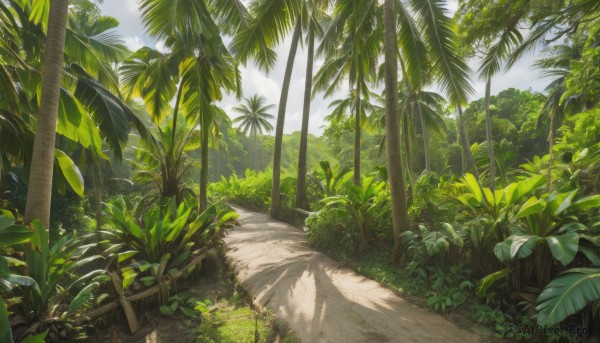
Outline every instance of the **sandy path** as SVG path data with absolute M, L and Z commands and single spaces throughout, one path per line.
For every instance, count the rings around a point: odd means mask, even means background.
M 269 219 L 266 215 L 237 208 L 242 225 L 230 231 L 225 239 L 227 250 L 226 257 L 244 288 L 252 294 L 260 305 L 271 308 L 278 317 L 284 319 L 304 343 L 321 342 L 456 342 L 465 343 L 482 341 L 477 335 L 462 329 L 438 315 L 416 306 L 397 296 L 377 283 L 360 275 L 349 269 L 339 267 L 339 263 L 318 252 L 309 249 L 305 241 L 305 234 L 300 230 L 283 223 Z

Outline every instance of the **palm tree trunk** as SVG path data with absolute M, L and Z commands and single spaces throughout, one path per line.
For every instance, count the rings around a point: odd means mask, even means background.
M 39 219 L 49 229 L 51 198 L 57 118 L 60 92 L 67 19 L 68 13 L 68 0 L 51 0 L 47 35 L 40 107 L 36 128 L 29 179 L 27 199 L 25 214 L 25 220 L 28 224 L 34 219 Z
M 486 130 L 487 146 L 488 154 L 490 162 L 489 170 L 490 178 L 490 187 L 492 191 L 495 189 L 495 181 L 496 173 L 495 160 L 493 146 L 492 127 L 492 123 L 490 107 L 490 96 L 491 82 L 491 78 L 488 78 L 487 83 L 486 81 L 485 98 L 484 102 L 486 117 Z
M 425 123 L 425 119 L 421 108 L 419 105 L 419 116 L 421 124 L 423 144 L 424 157 L 425 161 L 425 172 L 426 174 L 430 172 L 431 165 L 430 164 L 429 137 L 429 132 L 427 124 Z
M 412 161 L 411 147 L 409 133 L 408 116 L 404 116 L 402 123 L 403 129 L 403 134 L 404 146 L 406 161 L 407 172 L 406 172 L 408 180 L 408 188 L 407 203 L 409 206 L 412 202 L 414 197 L 413 177 L 412 168 L 413 170 Z
M 309 206 L 306 191 L 307 158 L 308 138 L 308 130 L 310 111 L 312 88 L 313 67 L 314 55 L 314 29 L 311 23 L 309 25 L 308 40 L 308 48 L 307 63 L 305 79 L 305 86 L 302 123 L 299 151 L 298 168 L 296 195 L 296 207 L 303 209 L 308 210 Z
M 394 262 L 398 260 L 401 239 L 400 234 L 409 228 L 409 227 L 401 152 L 400 136 L 400 126 L 399 119 L 397 115 L 397 81 L 398 76 L 397 67 L 397 43 L 396 26 L 394 14 L 394 0 L 385 0 L 384 7 L 384 23 L 385 33 L 384 37 L 385 71 L 386 143 L 386 147 L 391 200 L 392 217 L 394 240 L 394 245 L 391 257 Z
M 354 169 L 353 176 L 353 183 L 356 185 L 360 185 L 361 181 L 361 172 L 360 168 L 361 156 L 361 95 L 361 79 L 360 75 L 361 73 L 359 68 L 359 77 L 357 78 L 356 89 L 355 123 L 354 150 L 354 158 L 353 165 Z
M 201 129 L 201 135 L 202 133 L 201 141 L 201 161 L 200 184 L 200 188 L 199 192 L 200 200 L 200 211 L 202 212 L 208 208 L 207 192 L 208 176 L 208 156 L 209 134 L 210 120 L 205 120 Z
M 92 175 L 94 192 L 94 203 L 96 222 L 96 229 L 99 230 L 102 225 L 102 204 L 101 206 L 102 198 L 102 186 L 101 178 L 100 169 L 94 164 L 92 171 Z
M 461 105 L 457 105 L 457 109 L 459 126 L 460 130 L 460 134 L 462 139 L 463 149 L 463 174 L 465 174 L 467 169 L 469 165 L 473 166 L 474 175 L 478 181 L 479 178 L 478 170 L 471 152 L 469 139 L 468 135 L 464 121 L 462 109 Z
M 552 189 L 552 167 L 554 159 L 553 153 L 554 137 L 555 115 L 552 111 L 550 114 L 550 128 L 548 137 L 549 155 L 549 164 L 547 172 L 547 185 L 548 191 L 549 193 Z
M 272 186 L 271 201 L 271 208 L 270 213 L 271 217 L 276 218 L 279 216 L 280 199 L 280 188 L 282 140 L 288 94 L 294 62 L 301 31 L 301 22 L 300 18 L 297 18 L 287 62 L 280 98 L 275 134 L 275 142 L 274 149 Z
M 257 134 L 258 133 L 254 132 L 254 156 L 255 154 L 254 163 L 254 168 L 256 173 L 258 173 L 259 169 L 258 160 L 258 147 L 257 138 Z

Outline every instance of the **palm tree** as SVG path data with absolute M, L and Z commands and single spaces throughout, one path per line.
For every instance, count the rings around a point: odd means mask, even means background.
M 356 96 L 354 107 L 355 124 L 354 153 L 354 172 L 353 183 L 359 186 L 361 178 L 360 174 L 361 126 L 362 101 L 369 96 L 366 82 L 370 79 L 375 79 L 377 62 L 379 57 L 383 40 L 382 9 L 376 1 L 336 1 L 332 17 L 324 32 L 322 41 L 317 51 L 317 56 L 325 57 L 326 61 L 315 76 L 315 91 L 325 91 L 325 96 L 330 96 L 347 76 L 350 88 Z
M 414 92 L 421 91 L 427 83 L 437 80 L 441 89 L 445 92 L 451 105 L 458 109 L 459 119 L 463 119 L 461 105 L 465 103 L 473 90 L 469 82 L 469 68 L 463 59 L 457 55 L 455 43 L 455 35 L 452 29 L 452 21 L 447 17 L 443 1 L 439 0 L 411 0 L 409 9 L 405 3 L 386 0 L 384 5 L 385 37 L 386 119 L 386 148 L 388 152 L 388 166 L 391 186 L 403 185 L 400 149 L 399 125 L 393 117 L 397 112 L 397 68 L 396 51 L 399 51 L 400 62 L 403 67 L 404 77 Z M 400 241 L 400 233 L 408 228 L 406 209 L 406 197 L 404 189 L 392 189 L 392 213 L 395 242 L 392 258 L 397 258 Z M 396 36 L 395 29 L 397 24 L 400 28 Z
M 551 173 L 554 157 L 553 151 L 555 136 L 557 130 L 563 122 L 567 112 L 573 112 L 577 109 L 581 109 L 585 104 L 579 103 L 577 95 L 566 95 L 566 80 L 569 74 L 572 61 L 581 58 L 583 46 L 583 42 L 572 42 L 572 44 L 563 44 L 555 46 L 551 49 L 552 55 L 546 58 L 539 59 L 534 65 L 541 70 L 542 77 L 553 79 L 545 90 L 548 94 L 548 97 L 542 108 L 538 117 L 538 123 L 545 118 L 549 119 L 548 138 L 549 167 L 547 173 L 547 185 L 549 192 L 552 188 L 552 173 Z
M 117 159 L 121 157 L 121 149 L 127 140 L 132 127 L 136 127 L 143 136 L 145 127 L 128 106 L 112 93 L 118 84 L 116 75 L 110 65 L 119 61 L 127 50 L 119 37 L 107 31 L 119 24 L 111 17 L 100 17 L 96 25 L 90 27 L 78 17 L 82 12 L 79 7 L 89 5 L 90 15 L 100 15 L 93 11 L 94 5 L 80 1 L 69 14 L 64 45 L 64 66 L 61 73 L 69 76 L 60 85 L 56 133 L 78 143 L 86 151 L 86 155 L 99 159 L 106 159 L 102 146 L 104 140 Z M 12 137 L 9 143 L 2 146 L 0 153 L 6 153 L 24 162 L 25 168 L 29 171 L 34 138 L 33 129 L 39 109 L 36 93 L 41 81 L 41 67 L 40 57 L 43 53 L 44 29 L 49 18 L 32 16 L 33 4 L 28 2 L 21 3 L 12 2 L 8 5 L 0 4 L 0 11 L 4 27 L 2 31 L 4 65 L 0 66 L 6 81 L 2 83 L 3 92 L 15 100 L 0 106 L 3 118 L 0 122 L 0 131 Z M 83 196 L 83 181 L 76 166 L 66 154 L 60 153 L 54 164 L 60 166 L 53 173 L 55 179 L 67 181 L 76 192 Z M 44 2 L 38 2 L 34 6 L 45 6 Z
M 397 53 L 398 49 L 394 4 L 395 0 L 385 0 L 384 7 L 384 24 L 385 30 L 384 39 L 385 75 L 386 140 L 386 150 L 391 198 L 393 231 L 394 237 L 394 246 L 391 257 L 393 262 L 397 260 L 400 246 L 400 236 L 403 231 L 408 230 L 409 226 L 403 170 L 401 154 L 400 125 L 397 113 L 397 89 L 398 67 Z
M 271 104 L 265 105 L 266 99 L 262 96 L 255 95 L 250 98 L 244 98 L 245 103 L 233 108 L 233 110 L 242 115 L 233 120 L 234 123 L 240 123 L 239 128 L 246 134 L 250 133 L 249 137 L 253 140 L 254 145 L 255 163 L 255 171 L 258 171 L 258 134 L 269 133 L 273 130 L 273 127 L 269 121 L 275 117 L 267 112 L 275 106 Z
M 519 31 L 517 26 L 518 20 L 512 20 L 506 27 L 498 39 L 496 43 L 489 47 L 479 69 L 480 78 L 484 79 L 486 83 L 484 103 L 486 120 L 486 134 L 488 155 L 490 163 L 489 170 L 490 187 L 492 191 L 495 189 L 496 165 L 493 148 L 492 125 L 492 121 L 490 107 L 490 101 L 491 79 L 500 69 L 501 63 L 509 54 L 511 49 L 517 46 L 522 42 L 523 38 Z
M 148 34 L 154 37 L 165 41 L 165 45 L 170 51 L 166 54 L 147 48 L 140 49 L 121 69 L 124 76 L 123 88 L 128 98 L 142 96 L 147 109 L 157 125 L 170 110 L 170 101 L 175 98 L 175 104 L 172 110 L 172 127 L 177 127 L 180 113 L 191 123 L 199 124 L 201 131 L 202 164 L 200 174 L 200 190 L 199 194 L 200 210 L 208 208 L 207 192 L 208 160 L 208 147 L 210 132 L 215 132 L 213 124 L 215 112 L 213 102 L 222 99 L 222 89 L 239 92 L 240 75 L 237 65 L 222 41 L 219 28 L 213 18 L 234 18 L 242 23 L 246 18 L 243 7 L 233 1 L 207 1 L 183 0 L 175 2 L 160 0 L 142 0 L 140 4 L 142 15 Z M 226 10 L 227 6 L 234 6 L 235 10 Z M 173 134 L 172 141 L 177 138 Z
M 295 203 L 297 208 L 308 210 L 309 206 L 306 191 L 307 159 L 308 143 L 308 131 L 311 99 L 313 72 L 315 33 L 315 23 L 313 23 L 314 16 L 311 16 L 311 20 L 308 24 L 308 31 L 307 38 L 308 42 L 307 59 L 307 63 L 305 77 L 305 84 L 303 104 L 303 112 L 301 128 L 298 163 L 297 177 L 296 196 Z
M 260 67 L 267 70 L 274 65 L 276 57 L 273 47 L 279 44 L 288 32 L 293 28 L 292 38 L 282 86 L 275 130 L 275 141 L 273 163 L 273 182 L 271 196 L 271 217 L 279 217 L 282 141 L 286 107 L 294 61 L 303 26 L 308 33 L 310 43 L 311 30 L 318 30 L 319 26 L 316 18 L 318 9 L 323 9 L 328 5 L 328 1 L 320 0 L 269 0 L 265 1 L 255 0 L 250 5 L 252 20 L 239 31 L 232 42 L 231 49 L 239 60 L 244 64 L 251 56 Z M 308 76 L 309 68 L 312 75 L 312 58 L 309 56 L 307 63 L 307 69 L 306 88 L 311 88 L 312 76 Z M 305 95 L 303 118 L 307 117 L 310 110 L 310 104 Z M 302 135 L 307 137 L 308 125 L 302 127 Z M 301 144 L 306 145 L 307 138 L 301 138 Z M 299 164 L 303 163 L 300 155 Z M 301 187 L 303 192 L 305 187 Z
M 24 220 L 28 223 L 35 219 L 39 219 L 45 226 L 49 227 L 55 143 L 61 81 L 68 12 L 68 0 L 53 0 L 50 4 L 43 76 L 42 81 L 42 90 L 39 113 L 35 133 L 28 187 L 27 201 Z

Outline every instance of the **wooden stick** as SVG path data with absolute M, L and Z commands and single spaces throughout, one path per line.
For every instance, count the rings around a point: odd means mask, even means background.
M 167 286 L 182 276 L 185 275 L 187 270 L 198 264 L 208 256 L 213 249 L 202 249 L 196 253 L 201 253 L 193 258 L 185 267 L 181 268 L 171 276 L 162 279 L 155 285 L 136 294 L 124 297 L 128 303 L 149 297 L 159 292 L 162 287 Z M 78 325 L 88 321 L 91 321 L 119 307 L 120 301 L 120 297 L 118 301 L 113 301 L 108 303 L 77 318 L 74 322 Z M 112 273 L 117 273 L 115 272 L 109 272 L 109 276 Z M 113 285 L 115 281 L 113 278 Z
M 136 332 L 139 328 L 139 323 L 136 316 L 135 312 L 131 304 L 126 297 L 122 288 L 122 281 L 120 277 L 117 272 L 113 271 L 109 271 L 108 273 L 111 278 L 115 291 L 117 294 L 119 302 L 125 314 L 130 330 L 132 334 Z

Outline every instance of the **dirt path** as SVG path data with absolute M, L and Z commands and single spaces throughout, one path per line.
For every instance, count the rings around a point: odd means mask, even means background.
M 260 305 L 271 308 L 278 317 L 284 319 L 303 342 L 456 342 L 465 343 L 482 341 L 477 335 L 462 329 L 438 315 L 416 306 L 397 296 L 377 283 L 360 275 L 349 269 L 340 267 L 338 262 L 308 248 L 303 231 L 283 223 L 269 219 L 266 215 L 237 208 L 242 225 L 230 231 L 225 239 L 227 247 L 226 257 L 244 288 L 248 290 Z

